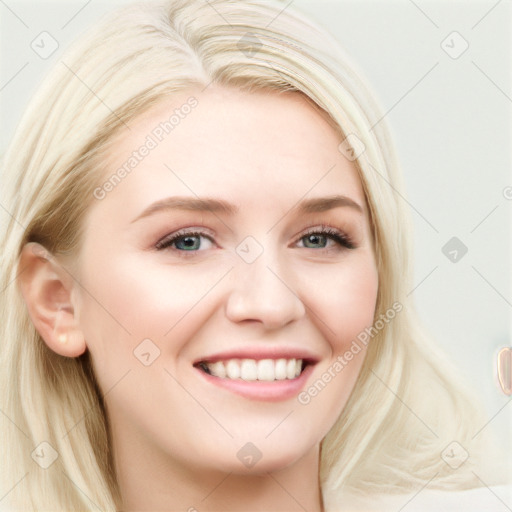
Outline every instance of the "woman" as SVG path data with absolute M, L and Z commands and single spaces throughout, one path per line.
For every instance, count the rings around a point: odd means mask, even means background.
M 31 102 L 3 164 L 7 187 L 3 203 L 12 216 L 2 241 L 2 381 L 4 502 L 19 510 L 353 510 L 386 509 L 384 495 L 413 496 L 423 489 L 457 490 L 479 487 L 481 437 L 473 435 L 482 422 L 470 396 L 421 330 L 407 292 L 411 287 L 409 220 L 396 192 L 403 187 L 384 121 L 371 128 L 382 115 L 361 80 L 350 69 L 334 40 L 282 2 L 180 0 L 125 8 L 93 29 L 64 56 Z

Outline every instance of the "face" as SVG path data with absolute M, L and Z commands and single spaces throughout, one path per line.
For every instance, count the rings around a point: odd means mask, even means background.
M 290 465 L 318 451 L 319 444 L 339 416 L 354 385 L 365 355 L 364 349 L 345 358 L 356 335 L 373 323 L 378 285 L 368 213 L 361 183 L 354 166 L 338 149 L 341 139 L 320 113 L 298 93 L 242 92 L 234 89 L 209 86 L 204 92 L 190 91 L 153 107 L 117 137 L 106 161 L 108 170 L 85 221 L 84 239 L 75 271 L 81 281 L 76 308 L 98 380 L 104 394 L 115 446 L 119 453 L 138 452 L 137 463 L 144 464 L 145 457 L 160 468 L 221 468 L 230 472 L 267 471 Z M 132 169 L 112 186 L 104 183 L 131 158 Z M 172 131 L 162 129 L 176 111 Z

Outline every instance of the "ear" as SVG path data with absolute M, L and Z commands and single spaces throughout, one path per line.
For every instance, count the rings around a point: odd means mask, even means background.
M 72 301 L 74 289 L 76 285 L 74 278 L 42 245 L 34 242 L 28 242 L 23 248 L 20 255 L 18 267 L 18 280 L 21 292 L 27 306 L 30 317 L 36 329 L 50 349 L 61 355 L 69 357 L 77 357 L 86 351 L 86 345 L 83 333 L 77 322 L 77 312 Z

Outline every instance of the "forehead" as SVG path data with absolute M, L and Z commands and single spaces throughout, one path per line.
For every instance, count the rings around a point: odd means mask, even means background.
M 143 114 L 129 122 L 129 127 L 117 135 L 108 153 L 102 184 L 116 173 L 123 175 L 109 191 L 103 203 L 139 209 L 149 202 L 171 195 L 186 195 L 222 197 L 237 204 L 257 204 L 263 196 L 274 199 L 272 204 L 289 205 L 304 196 L 308 196 L 342 193 L 364 204 L 364 195 L 356 167 L 337 149 L 343 138 L 329 121 L 327 114 L 301 93 L 266 90 L 247 92 L 230 87 L 210 86 L 203 90 L 190 90 L 162 100 Z

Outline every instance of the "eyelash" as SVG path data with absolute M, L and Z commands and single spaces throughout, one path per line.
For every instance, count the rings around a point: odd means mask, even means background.
M 313 234 L 325 236 L 336 242 L 339 246 L 337 249 L 342 250 L 343 248 L 351 250 L 357 248 L 357 245 L 355 244 L 350 236 L 338 230 L 322 224 L 319 228 L 311 228 L 300 236 L 297 241 L 299 241 L 308 236 Z M 155 244 L 155 249 L 161 251 L 169 248 L 178 240 L 191 236 L 199 236 L 207 238 L 213 243 L 213 238 L 204 231 L 194 230 L 188 230 L 184 229 L 163 238 Z M 182 253 L 199 252 L 197 251 L 186 251 L 177 249 L 173 249 L 178 253 Z M 329 251 L 334 249 L 332 248 L 321 248 L 313 250 L 318 250 Z
M 341 246 L 347 249 L 353 249 L 357 248 L 350 236 L 334 228 L 329 227 L 322 224 L 320 228 L 312 228 L 300 236 L 299 241 L 306 237 L 313 234 L 318 234 L 326 236 Z M 329 250 L 328 248 L 322 248 L 325 250 Z

